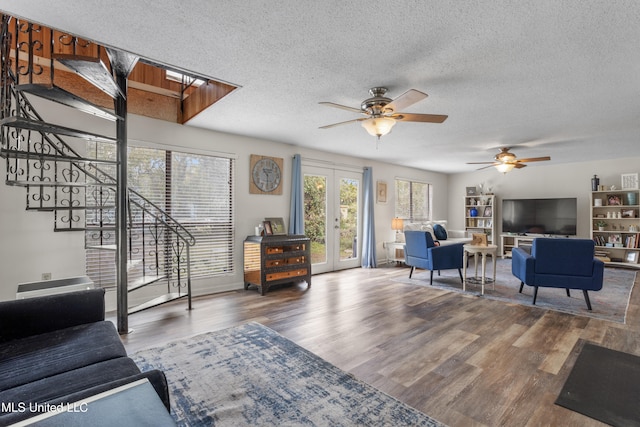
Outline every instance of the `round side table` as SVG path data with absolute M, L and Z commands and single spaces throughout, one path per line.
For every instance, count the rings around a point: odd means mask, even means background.
M 466 291 L 467 275 L 468 254 L 480 255 L 482 257 L 481 266 L 481 294 L 484 295 L 485 285 L 487 281 L 486 274 L 486 260 L 487 254 L 491 255 L 493 262 L 493 280 L 489 279 L 495 286 L 496 268 L 497 245 L 488 245 L 484 246 L 478 245 L 466 244 L 462 246 L 464 249 L 463 256 L 464 273 L 463 284 L 463 291 Z M 474 256 L 475 262 L 475 281 L 477 284 L 478 276 L 478 256 Z

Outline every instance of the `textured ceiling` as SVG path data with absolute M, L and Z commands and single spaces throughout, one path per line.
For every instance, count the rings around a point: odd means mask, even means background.
M 549 0 L 529 1 L 331 1 L 289 0 L 284 1 L 134 0 L 113 2 L 90 0 L 44 1 L 2 0 L 1 10 L 161 62 L 242 86 L 191 121 L 189 125 L 447 173 L 475 170 L 464 162 L 491 160 L 499 146 L 510 146 L 518 157 L 551 156 L 554 163 L 640 156 L 640 1 Z M 355 113 L 318 105 L 320 100 L 358 107 L 372 86 L 387 86 L 391 99 L 412 88 L 428 93 L 430 97 L 408 108 L 406 112 L 450 115 L 443 124 L 399 122 L 377 147 L 374 139 L 358 123 L 324 130 L 317 127 L 358 117 Z

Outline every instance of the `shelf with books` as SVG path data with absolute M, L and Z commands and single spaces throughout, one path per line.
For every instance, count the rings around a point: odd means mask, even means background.
M 486 234 L 488 244 L 495 244 L 496 227 L 495 206 L 495 195 L 471 195 L 465 196 L 465 230 L 469 236 L 474 233 Z
M 603 260 L 608 265 L 623 266 L 627 267 L 640 268 L 639 260 L 640 256 L 640 206 L 638 202 L 640 198 L 640 191 L 636 189 L 628 190 L 619 190 L 595 191 L 591 193 L 591 236 L 596 246 L 596 256 Z

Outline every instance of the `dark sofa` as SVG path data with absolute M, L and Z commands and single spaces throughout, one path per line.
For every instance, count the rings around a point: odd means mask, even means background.
M 4 425 L 37 415 L 29 411 L 10 411 L 11 405 L 49 404 L 72 403 L 82 399 L 142 378 L 147 378 L 155 389 L 165 406 L 169 411 L 169 394 L 166 379 L 163 373 L 157 370 L 141 373 L 133 360 L 127 357 L 125 349 L 113 324 L 105 320 L 104 289 L 92 289 L 77 292 L 11 301 L 0 302 L 0 425 Z

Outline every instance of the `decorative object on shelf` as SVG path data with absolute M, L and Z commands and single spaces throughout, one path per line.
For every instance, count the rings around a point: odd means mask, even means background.
M 469 196 L 475 196 L 476 194 L 476 187 L 466 187 L 466 195 Z
M 598 189 L 599 183 L 600 181 L 596 174 L 591 180 L 591 185 L 592 191 L 597 191 Z
M 604 231 L 604 227 L 608 226 L 606 222 L 602 220 L 599 220 L 595 223 L 598 228 L 599 231 Z
M 474 207 L 472 207 L 469 212 L 470 216 L 473 217 L 477 217 L 478 213 L 478 210 Z
M 629 263 L 638 263 L 638 252 L 636 251 L 627 251 L 625 257 L 625 261 Z
M 620 196 L 616 194 L 608 194 L 607 197 L 608 205 L 611 206 L 618 206 L 622 204 Z
M 636 190 L 639 188 L 638 173 L 628 173 L 626 174 L 621 174 L 621 185 L 623 190 Z
M 273 232 L 272 227 L 270 221 L 263 221 L 264 235 L 266 236 L 273 235 Z
M 638 204 L 637 197 L 637 192 L 628 192 L 626 196 L 627 198 L 627 204 L 630 205 L 636 205 Z
M 470 243 L 471 245 L 480 246 L 487 246 L 487 235 L 484 233 L 472 233 L 472 240 Z
M 595 207 L 599 207 L 603 206 L 602 203 L 602 199 L 594 199 L 594 205 Z
M 265 221 L 270 223 L 273 235 L 286 235 L 287 233 L 284 222 L 283 218 L 265 218 Z
M 485 206 L 483 214 L 484 217 L 491 217 L 492 215 L 492 208 L 489 204 L 488 206 Z
M 637 210 L 633 209 L 626 209 L 621 211 L 621 218 L 636 218 L 637 216 Z
M 384 181 L 377 181 L 376 188 L 376 202 L 382 204 L 386 204 L 387 200 L 387 183 Z
M 391 228 L 396 231 L 395 240 L 395 242 L 401 242 L 400 236 L 404 226 L 403 221 L 403 219 L 395 217 L 392 221 Z
M 282 195 L 282 185 L 281 185 L 283 165 L 283 158 L 278 158 L 251 154 L 250 159 L 250 194 L 259 194 Z

